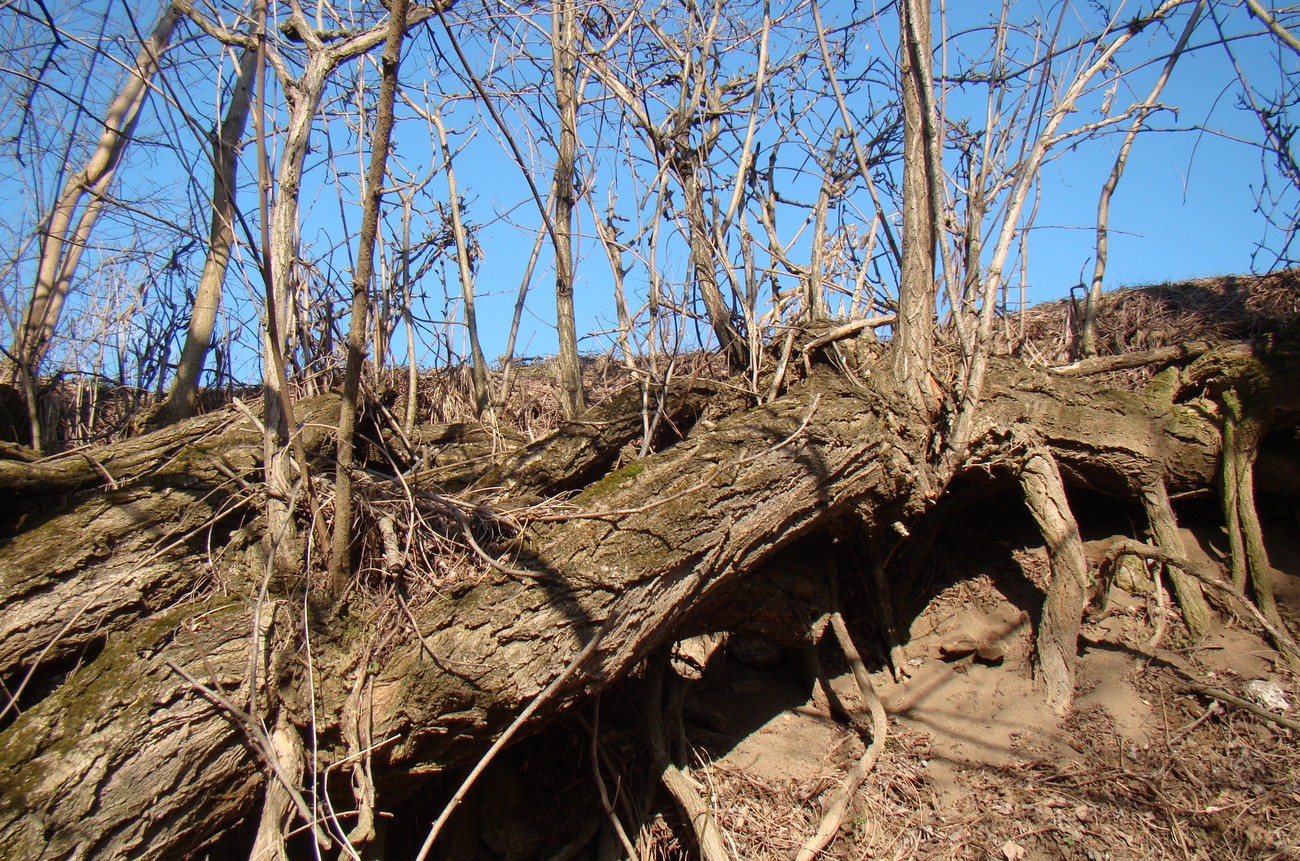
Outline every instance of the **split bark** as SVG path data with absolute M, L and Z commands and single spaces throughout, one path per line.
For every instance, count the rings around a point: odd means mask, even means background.
M 396 740 L 373 753 L 376 790 L 385 799 L 410 791 L 415 774 L 458 767 L 476 757 L 543 690 L 555 691 L 538 717 L 544 720 L 609 685 L 685 632 L 713 629 L 780 549 L 814 531 L 844 527 L 867 513 L 880 525 L 892 522 L 909 494 L 914 458 L 892 400 L 819 371 L 767 404 L 698 423 L 683 441 L 592 484 L 606 467 L 592 467 L 570 513 L 538 522 L 493 552 L 511 549 L 498 567 L 477 582 L 457 583 L 410 606 L 410 619 L 424 635 L 398 634 L 373 668 L 373 738 Z M 160 529 L 177 515 L 175 507 L 144 508 L 132 492 L 175 486 L 219 511 L 259 462 L 258 434 L 251 420 L 218 415 L 187 421 L 131 444 L 165 444 L 150 468 L 143 452 L 126 445 L 94 455 L 121 486 L 104 494 L 95 490 L 105 480 L 92 465 L 0 463 L 0 485 L 39 487 L 28 476 L 50 470 L 70 495 L 61 514 L 29 513 L 22 529 L 10 514 L 14 553 L 37 545 L 42 529 L 62 518 L 74 530 L 115 505 L 123 525 L 105 533 L 105 549 L 60 563 L 56 533 L 46 533 L 46 552 L 0 557 L 4 619 L 33 596 L 16 576 L 45 578 L 41 590 L 64 596 L 41 631 L 23 635 L 7 657 L 6 681 L 39 661 L 41 648 L 67 626 L 60 639 L 92 645 L 84 666 L 65 681 L 44 670 L 42 684 L 55 690 L 0 731 L 0 855 L 40 858 L 81 851 L 90 856 L 132 855 L 145 843 L 158 855 L 186 854 L 255 811 L 265 779 L 263 762 L 237 724 L 160 661 L 165 657 L 206 685 L 247 686 L 253 597 L 263 576 L 255 549 L 208 560 L 202 534 L 175 548 L 175 564 L 130 569 L 129 560 L 149 557 L 152 547 L 118 542 L 114 535 Z M 1045 530 L 1068 589 L 1082 578 L 1070 565 L 1063 479 L 1124 493 L 1141 476 L 1164 474 L 1173 489 L 1211 485 L 1219 436 L 1209 421 L 1127 395 L 1107 394 L 1086 382 L 1056 381 L 1009 363 L 1000 367 L 977 430 L 990 447 L 1006 446 L 1007 432 L 1043 439 L 1023 478 L 1056 528 Z M 357 663 L 373 659 L 342 627 L 329 650 L 312 655 L 316 702 L 346 702 Z M 265 672 L 278 679 L 294 724 L 308 726 L 308 681 L 295 658 L 301 645 L 287 632 Z M 109 571 L 161 596 L 77 614 L 77 591 Z M 562 484 L 557 473 L 529 463 L 543 453 L 525 448 L 516 461 L 521 475 L 535 468 L 536 487 Z M 211 576 L 227 594 L 187 603 L 183 596 Z M 572 463 L 599 463 L 601 423 Z M 579 670 L 564 676 L 598 631 L 606 632 Z M 317 710 L 316 728 L 329 733 L 341 716 Z M 144 751 L 148 780 L 124 763 Z M 1067 663 L 1072 644 L 1057 636 L 1059 663 Z M 327 426 L 307 450 L 328 450 Z M 226 528 L 256 532 L 257 523 L 235 521 Z M 1073 590 L 1059 606 L 1072 611 L 1079 603 Z M 639 431 L 639 420 L 608 424 Z M 412 493 L 431 492 L 417 477 Z

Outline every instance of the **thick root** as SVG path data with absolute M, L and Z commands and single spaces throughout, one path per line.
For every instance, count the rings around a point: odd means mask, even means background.
M 645 719 L 649 745 L 662 784 L 674 800 L 694 837 L 703 861 L 733 861 L 733 856 L 723 841 L 721 831 L 705 800 L 701 797 L 689 775 L 672 761 L 668 748 L 662 719 L 664 678 L 668 662 L 662 659 L 654 659 L 650 665 Z M 672 710 L 676 719 L 680 721 L 680 711 Z
M 285 785 L 278 781 L 272 780 L 267 783 L 258 829 L 249 861 L 286 861 L 289 857 L 285 842 L 293 827 L 296 812 L 293 797 Z M 285 778 L 295 785 L 301 782 L 305 753 L 303 743 L 297 729 L 282 715 L 270 737 L 271 749 Z
M 830 615 L 830 624 L 837 641 L 849 662 L 861 695 L 866 703 L 872 719 L 871 741 L 863 755 L 849 772 L 844 783 L 831 799 L 815 834 L 806 841 L 796 855 L 796 861 L 814 861 L 831 842 L 842 825 L 852 799 L 883 753 L 887 731 L 887 716 L 841 614 L 837 611 Z
M 1052 574 L 1037 641 L 1040 669 L 1046 684 L 1049 703 L 1057 713 L 1064 713 L 1072 703 L 1074 687 L 1074 667 L 1077 654 L 1077 639 L 1086 602 L 1089 573 L 1077 522 L 1069 507 L 1059 469 L 1053 456 L 1044 449 L 1035 449 L 1023 465 L 1019 479 L 1026 502 L 1048 547 Z
M 1240 399 L 1229 390 L 1222 397 L 1225 408 L 1221 473 L 1222 497 L 1230 547 L 1230 565 L 1232 584 L 1238 592 L 1244 592 L 1249 588 L 1259 612 L 1268 620 L 1270 633 L 1279 648 L 1284 647 L 1272 631 L 1285 629 L 1277 608 L 1274 592 L 1272 567 L 1263 541 L 1262 530 L 1255 503 L 1254 470 L 1262 429 L 1258 421 L 1245 417 Z M 1283 649 L 1294 666 L 1300 666 L 1287 650 Z
M 1171 553 L 1182 555 L 1181 539 L 1176 518 L 1163 480 L 1158 480 L 1143 489 L 1143 503 L 1152 537 L 1157 546 Z M 1211 611 L 1198 582 L 1177 566 L 1171 565 L 1166 568 L 1177 601 L 1183 612 L 1183 618 L 1193 638 L 1199 640 L 1208 630 L 1211 619 Z M 1160 585 L 1157 580 L 1158 595 Z

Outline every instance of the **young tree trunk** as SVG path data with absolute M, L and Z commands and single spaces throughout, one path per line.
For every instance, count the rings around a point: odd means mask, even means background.
M 252 88 L 257 66 L 257 51 L 245 48 L 242 54 L 226 113 L 218 135 L 213 143 L 213 210 L 208 251 L 196 292 L 186 339 L 172 385 L 158 415 L 159 423 L 169 423 L 193 416 L 196 412 L 198 388 L 222 296 L 222 287 L 235 237 L 236 181 L 240 143 L 246 126 L 252 99 Z
M 1094 271 L 1086 297 L 1083 320 L 1079 341 L 1079 352 L 1083 358 L 1096 357 L 1098 352 L 1096 330 L 1097 313 L 1100 306 L 1104 276 L 1108 258 L 1108 234 L 1110 201 L 1125 168 L 1132 145 L 1150 113 L 1155 109 L 1159 97 L 1194 30 L 1205 5 L 1204 0 L 1200 0 L 1193 9 L 1178 42 L 1166 61 L 1160 74 L 1143 103 L 1139 105 L 1117 153 L 1115 161 L 1099 196 L 1096 235 Z
M 710 323 L 719 344 L 719 348 L 728 358 L 730 366 L 738 371 L 748 368 L 749 352 L 746 339 L 736 327 L 732 319 L 732 311 L 718 283 L 717 270 L 719 253 L 713 242 L 713 234 L 706 212 L 704 192 L 692 155 L 676 153 L 671 158 L 671 163 L 680 183 L 686 214 L 690 248 L 690 266 Z
M 559 0 L 552 11 L 552 45 L 554 86 L 559 123 L 553 191 L 556 297 L 556 317 L 559 346 L 557 364 L 561 405 L 566 419 L 573 419 L 585 409 L 574 305 L 574 280 L 573 227 L 575 200 L 574 172 L 576 168 L 577 126 L 577 61 L 575 31 L 575 10 L 573 0 Z
M 337 467 L 335 475 L 335 516 L 330 565 L 330 591 L 335 598 L 342 593 L 352 572 L 350 548 L 352 539 L 352 496 L 353 440 L 358 409 L 360 382 L 366 351 L 375 245 L 392 129 L 402 42 L 406 32 L 409 0 L 393 0 L 386 43 L 381 59 L 381 83 L 374 130 L 371 140 L 371 157 L 365 181 L 362 220 L 356 266 L 352 281 L 352 301 L 337 439 Z M 486 396 L 484 385 L 478 394 Z
M 486 360 L 481 347 L 476 309 L 473 267 L 470 260 L 470 240 L 463 223 L 456 175 L 452 162 L 452 154 L 440 112 L 435 111 L 427 117 L 435 130 L 439 146 L 443 154 L 448 190 L 448 205 L 456 256 L 457 268 L 461 284 L 465 322 L 470 349 L 470 369 L 474 392 L 475 414 L 481 417 L 490 405 L 490 395 L 488 387 Z
M 934 393 L 930 390 L 930 356 L 934 337 L 936 212 L 940 202 L 935 199 L 933 176 L 943 168 L 934 162 L 935 118 L 929 111 L 931 82 L 930 8 L 928 0 L 901 0 L 899 7 L 900 39 L 900 71 L 904 124 L 903 217 L 902 256 L 897 327 L 893 351 L 893 377 L 922 416 L 933 412 Z
M 1142 490 L 1142 499 L 1152 537 L 1158 547 L 1169 553 L 1181 556 L 1184 551 L 1178 525 L 1164 482 L 1160 480 L 1152 482 Z M 1167 568 L 1177 601 L 1182 609 L 1185 622 L 1193 638 L 1200 639 L 1208 630 L 1211 620 L 1211 612 L 1198 582 L 1176 565 L 1170 564 Z

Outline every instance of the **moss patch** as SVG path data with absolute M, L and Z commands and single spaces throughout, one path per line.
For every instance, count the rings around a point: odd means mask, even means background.
M 611 473 L 589 487 L 578 496 L 575 501 L 581 503 L 593 501 L 624 486 L 624 482 L 637 476 L 645 471 L 645 465 L 641 462 L 633 462 Z

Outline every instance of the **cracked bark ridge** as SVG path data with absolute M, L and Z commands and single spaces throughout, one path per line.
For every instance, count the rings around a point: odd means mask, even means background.
M 216 528 L 233 546 L 209 568 L 206 523 L 237 500 L 260 466 L 260 434 L 239 410 L 192 420 L 93 454 L 112 482 L 89 462 L 0 463 L 0 489 L 23 489 L 24 500 L 0 513 L 0 617 L 8 627 L 0 647 L 6 687 L 37 665 L 28 704 L 0 730 L 0 855 L 7 857 L 174 857 L 199 851 L 214 836 L 255 815 L 268 782 L 265 760 L 236 719 L 167 666 L 169 660 L 200 683 L 232 692 L 276 686 L 276 704 L 259 693 L 258 708 L 270 726 L 282 715 L 301 729 L 310 725 L 312 691 L 317 698 L 316 728 L 328 736 L 344 717 L 319 703 L 346 703 L 362 669 L 371 675 L 372 739 L 395 739 L 374 753 L 375 787 L 386 803 L 418 788 L 422 776 L 472 762 L 601 630 L 599 647 L 528 725 L 536 728 L 618 680 L 646 658 L 684 635 L 733 627 L 745 607 L 763 628 L 807 627 L 826 594 L 782 551 L 802 536 L 893 524 L 908 499 L 920 433 L 897 433 L 908 409 L 829 371 L 818 370 L 777 400 L 697 422 L 689 394 L 674 395 L 686 438 L 665 440 L 660 452 L 607 475 L 615 452 L 640 430 L 639 394 L 596 422 L 588 412 L 573 434 L 502 454 L 488 467 L 504 476 L 534 476 L 501 493 L 525 498 L 565 485 L 583 487 L 567 520 L 532 524 L 516 539 L 506 567 L 410 606 L 427 648 L 403 620 L 380 655 L 371 653 L 373 619 L 348 616 L 314 623 L 312 680 L 301 660 L 303 620 L 280 611 L 256 680 L 249 677 L 252 617 L 261 576 L 255 549 L 254 509 L 233 510 Z M 1047 537 L 1063 592 L 1048 601 L 1058 663 L 1068 664 L 1083 582 L 1063 486 L 1076 483 L 1138 501 L 1157 478 L 1173 493 L 1215 487 L 1221 436 L 1210 413 L 998 362 L 980 420 L 971 468 L 1013 485 L 1017 474 Z M 303 445 L 318 458 L 329 454 L 329 426 L 313 423 Z M 271 591 L 304 606 L 296 584 L 275 579 Z M 347 754 L 324 746 L 322 765 Z M 1067 701 L 1069 691 L 1058 685 L 1053 701 Z

